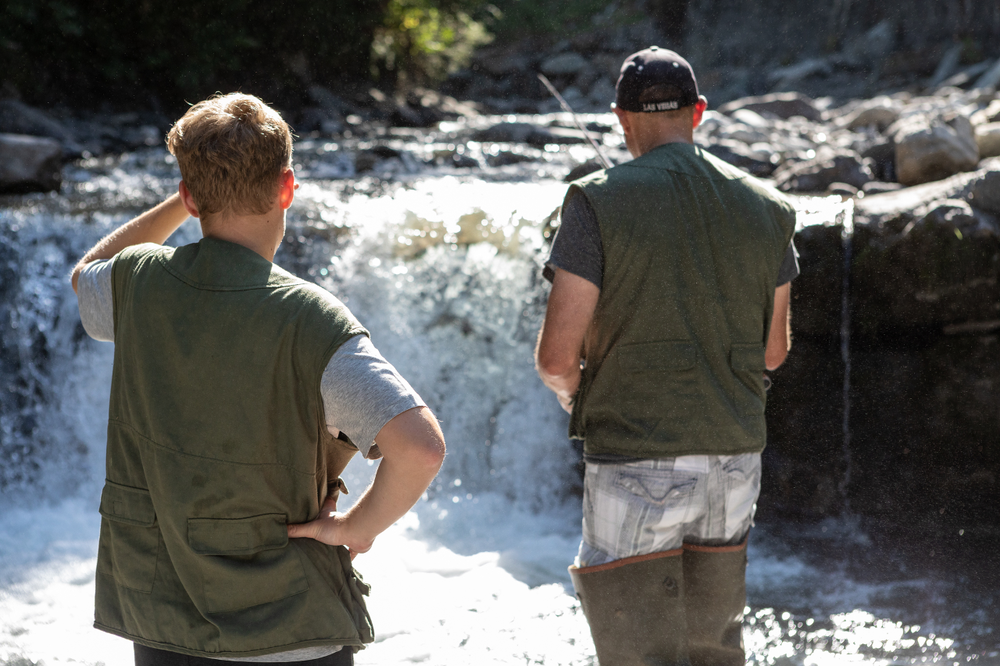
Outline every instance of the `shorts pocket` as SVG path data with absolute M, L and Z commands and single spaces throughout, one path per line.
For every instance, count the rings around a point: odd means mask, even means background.
M 193 518 L 188 520 L 188 544 L 197 555 L 202 584 L 201 604 L 206 613 L 219 613 L 230 612 L 280 600 L 305 591 L 309 586 L 297 549 L 288 547 L 287 520 L 284 514 L 266 514 L 236 519 Z
M 657 470 L 623 469 L 618 473 L 615 483 L 616 487 L 651 504 L 667 506 L 683 501 L 691 497 L 697 488 L 697 477 L 687 473 L 673 473 Z
M 755 503 L 758 497 L 760 488 L 760 456 L 756 454 L 743 454 L 735 457 L 723 466 L 727 493 L 726 504 L 725 537 L 730 539 L 740 537 L 751 527 L 755 511 Z
M 99 511 L 103 518 L 101 528 L 98 564 L 99 573 L 112 576 L 118 585 L 144 593 L 152 593 L 160 541 L 160 536 L 152 500 L 148 490 L 130 487 L 107 481 L 102 493 Z

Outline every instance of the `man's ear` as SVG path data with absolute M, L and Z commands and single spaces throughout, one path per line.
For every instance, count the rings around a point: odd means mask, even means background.
M 298 186 L 295 180 L 294 171 L 290 168 L 286 168 L 279 177 L 279 202 L 283 210 L 287 210 L 291 205 L 294 199 L 294 193 Z
M 197 206 L 191 194 L 184 181 L 182 180 L 179 184 L 178 190 L 181 201 L 184 207 L 190 216 L 194 218 L 199 218 L 200 216 Z
M 631 130 L 630 118 L 626 112 L 616 106 L 613 110 L 617 117 L 621 125 L 623 130 L 627 135 Z
M 697 102 L 696 102 L 693 114 L 693 129 L 698 127 L 702 121 L 703 115 L 707 108 L 707 98 L 700 96 Z

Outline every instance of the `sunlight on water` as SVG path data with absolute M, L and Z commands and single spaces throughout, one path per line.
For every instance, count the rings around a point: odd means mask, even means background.
M 450 449 L 444 468 L 422 502 L 355 562 L 373 589 L 370 604 L 378 641 L 356 657 L 359 664 L 596 664 L 589 632 L 565 572 L 578 545 L 580 516 L 577 456 L 566 439 L 566 416 L 535 375 L 532 353 L 549 289 L 539 276 L 555 211 L 567 186 L 554 178 L 537 179 L 537 165 L 524 167 L 519 181 L 511 181 L 512 166 L 493 182 L 465 175 L 408 176 L 405 182 L 323 180 L 350 171 L 336 148 L 318 145 L 290 217 L 289 234 L 277 261 L 331 289 L 371 331 L 373 340 L 440 417 Z M 112 347 L 82 337 L 76 327 L 75 301 L 64 278 L 75 259 L 100 236 L 176 186 L 176 167 L 160 150 L 109 160 L 95 160 L 72 167 L 69 195 L 27 200 L 15 211 L 0 211 L 18 264 L 34 267 L 9 302 L 19 309 L 18 325 L 37 334 L 22 352 L 45 403 L 38 410 L 35 440 L 43 469 L 38 491 L 0 512 L 0 666 L 74 664 L 121 666 L 131 663 L 130 643 L 91 629 L 98 514 Z M 880 583 L 855 582 L 846 570 L 787 551 L 781 539 L 759 528 L 751 542 L 745 639 L 750 663 L 780 666 L 941 663 L 998 663 L 997 654 L 961 652 L 956 633 L 898 620 L 899 608 L 920 616 L 919 603 L 880 606 L 880 600 L 898 597 L 943 598 L 941 583 L 914 577 Z M 797 199 L 800 227 L 844 220 L 850 204 L 834 197 Z M 355 459 L 344 473 L 354 501 L 377 467 Z M 828 525 L 832 544 L 860 544 L 865 536 L 850 523 Z M 192 242 L 199 234 L 190 221 L 171 242 Z M 962 617 L 985 636 L 993 630 L 972 617 Z M 583 148 L 571 147 L 575 160 L 590 158 Z M 35 358 L 32 344 L 46 351 Z

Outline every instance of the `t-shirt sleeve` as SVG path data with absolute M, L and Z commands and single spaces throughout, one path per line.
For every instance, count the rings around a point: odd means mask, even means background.
M 322 376 L 321 389 L 328 429 L 343 431 L 358 448 L 364 457 L 368 457 L 378 433 L 390 420 L 401 413 L 426 404 L 408 383 L 378 351 L 366 335 L 356 335 L 340 346 L 331 358 Z
M 114 325 L 112 283 L 113 260 L 97 260 L 86 265 L 79 276 L 77 284 L 77 296 L 81 321 L 85 330 L 89 336 L 97 340 L 114 342 Z
M 585 195 L 577 191 L 568 198 L 561 212 L 561 223 L 552 244 L 550 255 L 543 270 L 543 276 L 551 282 L 554 278 L 556 268 L 560 268 L 588 280 L 601 289 L 603 278 L 603 248 L 596 214 Z
M 796 278 L 800 273 L 798 262 L 798 253 L 794 243 L 794 238 L 790 242 L 780 267 L 776 286 L 779 287 L 790 282 Z

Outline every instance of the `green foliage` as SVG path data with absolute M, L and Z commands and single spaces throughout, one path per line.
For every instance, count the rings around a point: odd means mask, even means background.
M 381 27 L 376 31 L 373 43 L 373 75 L 424 83 L 439 81 L 467 63 L 475 48 L 492 40 L 483 22 L 475 20 L 457 3 L 444 3 L 433 0 L 389 0 Z

